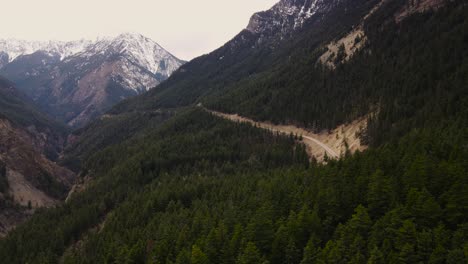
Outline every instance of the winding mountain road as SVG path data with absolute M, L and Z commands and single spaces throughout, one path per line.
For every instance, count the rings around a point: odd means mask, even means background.
M 275 125 L 270 123 L 264 122 L 258 122 L 248 118 L 237 115 L 231 114 L 227 114 L 203 108 L 205 110 L 219 117 L 233 121 L 240 122 L 246 122 L 261 128 L 280 133 L 288 135 L 292 133 L 296 135 L 302 135 L 303 140 L 301 141 L 310 149 L 317 149 L 317 146 L 321 148 L 326 152 L 328 157 L 337 159 L 341 156 L 337 152 L 327 145 L 316 138 L 311 136 L 312 133 L 302 128 L 290 125 Z M 310 151 L 308 151 L 309 155 L 315 157 Z
M 335 158 L 339 158 L 339 154 L 337 153 L 332 149 L 320 141 L 314 138 L 308 136 L 304 136 L 304 135 L 302 136 L 304 140 L 302 141 L 309 140 L 315 143 L 323 148 L 327 153 L 330 157 Z M 285 133 L 287 133 L 286 131 Z

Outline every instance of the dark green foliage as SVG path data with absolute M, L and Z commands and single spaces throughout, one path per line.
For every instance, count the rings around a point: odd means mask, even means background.
M 176 112 L 169 110 L 159 110 L 161 111 L 141 112 L 132 112 L 114 116 L 110 115 L 105 115 L 99 119 L 94 121 L 84 128 L 78 130 L 73 133 L 70 138 L 78 137 L 78 140 L 71 142 L 65 150 L 65 156 L 61 161 L 62 164 L 76 171 L 80 169 L 81 163 L 85 157 L 89 157 L 96 152 L 105 148 L 111 145 L 120 143 L 130 138 L 135 138 L 144 135 L 147 130 L 155 129 Z
M 98 180 L 83 193 L 76 196 L 64 206 L 37 214 L 30 222 L 14 231 L 8 238 L 0 243 L 0 256 L 10 263 L 24 262 L 41 257 L 53 264 L 63 254 L 65 263 L 145 262 L 154 263 L 358 263 L 429 262 L 433 263 L 466 261 L 468 206 L 466 196 L 468 151 L 457 147 L 466 143 L 464 123 L 414 130 L 398 141 L 324 165 L 311 165 L 307 168 L 293 149 L 293 141 L 289 137 L 279 138 L 246 125 L 232 123 L 214 118 L 200 110 L 192 110 L 168 122 L 156 131 L 150 132 L 140 140 L 131 140 L 97 153 L 86 165 Z M 79 246 L 68 248 L 79 239 Z M 382 197 L 377 196 L 381 189 Z
M 13 200 L 13 198 L 8 192 L 10 185 L 8 181 L 7 174 L 7 168 L 5 163 L 1 160 L 0 161 L 0 211 L 6 211 L 11 208 L 17 208 Z
M 335 55 L 334 62 L 335 65 L 338 65 L 342 63 L 346 57 L 346 53 L 344 44 L 341 44 L 338 48 L 337 54 Z
M 58 208 L 41 212 L 28 222 L 31 226 L 22 226 L 12 233 L 9 239 L 4 240 L 0 251 L 5 260 L 11 263 L 32 261 L 39 258 L 53 262 L 56 257 L 64 253 L 66 247 L 81 238 L 89 229 L 93 228 L 106 219 L 117 208 L 123 208 L 141 198 L 138 194 L 144 193 L 163 184 L 177 185 L 183 179 L 199 179 L 202 185 L 177 188 L 163 189 L 170 192 L 160 192 L 165 196 L 164 200 L 155 201 L 146 205 L 146 209 L 127 208 L 135 213 L 141 213 L 139 220 L 150 222 L 152 211 L 167 208 L 174 211 L 181 206 L 189 206 L 196 203 L 194 195 L 201 198 L 210 193 L 205 191 L 204 178 L 208 184 L 211 179 L 234 179 L 230 175 L 253 171 L 266 170 L 294 164 L 301 166 L 307 165 L 307 157 L 303 146 L 294 147 L 294 141 L 286 137 L 274 137 L 271 133 L 254 128 L 246 124 L 236 124 L 213 117 L 202 110 L 190 110 L 156 130 L 147 131 L 145 135 L 108 148 L 96 154 L 86 164 L 86 169 L 92 172 L 97 181 L 84 192 L 75 196 L 70 202 Z M 148 253 L 139 246 L 135 248 L 123 249 L 111 257 L 120 260 L 128 258 L 137 259 Z M 28 242 L 16 243 L 15 233 L 21 236 L 29 236 Z M 167 252 L 163 248 L 154 248 L 155 252 Z
M 4 162 L 0 160 L 0 193 L 5 193 L 5 191 L 7 191 L 9 186 L 6 173 L 6 166 Z
M 50 196 L 57 199 L 61 200 L 65 199 L 69 190 L 69 188 L 62 183 L 53 178 L 49 173 L 45 171 L 41 171 L 35 178 L 31 179 L 31 182 L 34 186 L 48 194 Z

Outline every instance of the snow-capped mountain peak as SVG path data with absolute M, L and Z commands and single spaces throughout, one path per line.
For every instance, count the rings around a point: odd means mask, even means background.
M 100 37 L 93 41 L 86 40 L 67 42 L 37 42 L 13 40 L 0 40 L 0 73 L 14 81 L 26 83 L 25 87 L 20 87 L 35 101 L 60 119 L 72 126 L 81 126 L 113 105 L 123 99 L 147 91 L 166 79 L 184 63 L 167 51 L 156 42 L 138 33 L 124 33 L 114 37 Z
M 5 40 L 0 40 L 0 52 L 8 53 L 8 61 L 10 62 L 14 60 L 18 57 L 24 55 L 28 55 L 38 51 L 43 51 L 51 54 L 58 55 L 62 59 L 82 51 L 91 43 L 91 41 L 82 39 L 83 40 L 71 41 L 67 42 L 63 41 L 33 41 L 13 39 L 7 39 Z
M 8 54 L 8 64 L 20 56 L 33 54 L 38 51 L 42 51 L 51 55 L 58 55 L 62 61 L 77 56 L 82 57 L 86 56 L 89 57 L 98 54 L 104 54 L 107 52 L 112 54 L 119 53 L 126 56 L 135 63 L 142 66 L 154 74 L 160 73 L 168 76 L 179 67 L 183 62 L 171 54 L 154 41 L 138 33 L 131 32 L 127 32 L 114 37 L 100 37 L 93 41 L 89 40 L 68 41 L 32 41 L 13 39 L 0 40 L 0 53 Z M 165 61 L 162 65 L 160 61 Z
M 154 41 L 138 33 L 123 33 L 115 38 L 112 42 L 111 46 L 116 45 L 122 55 L 127 55 L 132 62 L 143 66 L 154 74 L 159 73 L 165 75 L 169 75 L 178 68 L 180 67 L 183 62 L 178 59 L 167 51 Z
M 78 58 L 90 58 L 97 55 L 109 57 L 118 55 L 124 57 L 132 63 L 145 69 L 154 74 L 168 77 L 184 63 L 184 61 L 180 60 L 166 50 L 153 40 L 138 33 L 123 33 L 115 37 L 102 37 L 91 43 L 82 50 L 66 58 L 65 61 L 75 60 Z

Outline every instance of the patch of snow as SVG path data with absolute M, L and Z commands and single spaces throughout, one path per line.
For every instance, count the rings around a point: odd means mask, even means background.
M 28 55 L 38 51 L 43 51 L 49 54 L 58 54 L 62 60 L 67 57 L 77 53 L 85 49 L 92 42 L 87 40 L 82 40 L 66 42 L 62 41 L 31 41 L 12 39 L 2 39 L 0 42 L 0 51 L 2 51 L 9 55 L 9 62 L 13 61 L 18 57 L 24 55 Z
M 291 31 L 302 27 L 305 23 L 308 20 L 318 13 L 326 13 L 333 6 L 342 0 L 281 0 L 280 2 L 273 6 L 270 10 L 254 14 L 251 19 L 246 29 L 251 32 L 259 34 L 267 32 L 273 32 L 277 31 L 281 32 L 281 35 L 285 35 Z

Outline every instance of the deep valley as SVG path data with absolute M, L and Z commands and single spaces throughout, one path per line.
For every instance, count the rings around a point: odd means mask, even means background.
M 166 263 L 217 264 L 298 263 L 468 263 L 468 3 L 459 0 L 281 0 L 270 9 L 253 14 L 246 28 L 218 49 L 187 62 L 180 60 L 152 40 L 136 33 L 127 33 L 111 38 L 70 42 L 0 41 L 0 229 L 0 258 L 2 263 Z

